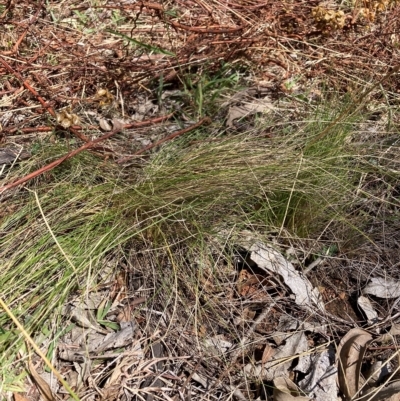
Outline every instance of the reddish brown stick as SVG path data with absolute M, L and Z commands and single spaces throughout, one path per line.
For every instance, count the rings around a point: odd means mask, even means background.
M 66 160 L 71 158 L 79 153 L 92 147 L 96 144 L 109 138 L 122 130 L 123 128 L 142 127 L 154 124 L 165 120 L 173 115 L 173 112 L 171 114 L 153 119 L 117 127 L 112 131 L 105 134 L 98 138 L 86 143 L 86 144 L 75 150 L 70 152 L 62 157 L 47 165 L 21 178 L 14 182 L 8 184 L 4 186 L 0 187 L 0 194 L 10 189 L 20 185 L 56 167 Z
M 134 157 L 143 153 L 146 151 L 159 145 L 170 140 L 195 129 L 204 124 L 209 124 L 211 121 L 209 117 L 205 117 L 195 124 L 192 125 L 186 128 L 173 133 L 166 137 L 160 140 L 141 149 L 132 155 L 117 160 L 117 163 L 120 164 L 125 162 L 128 161 Z
M 135 122 L 125 125 L 124 124 L 124 129 L 135 128 L 139 128 L 144 127 L 149 125 L 154 124 L 167 120 L 173 116 L 174 114 L 175 113 L 170 113 L 170 114 L 155 118 L 150 120 L 146 120 L 141 122 Z
M 56 167 L 66 160 L 89 148 L 95 144 L 109 138 L 117 133 L 121 131 L 122 127 L 117 127 L 117 128 L 106 134 L 96 139 L 86 143 L 86 144 L 75 150 L 70 152 L 64 156 L 45 166 L 12 183 L 6 185 L 0 188 L 0 194 L 8 190 L 24 183 Z

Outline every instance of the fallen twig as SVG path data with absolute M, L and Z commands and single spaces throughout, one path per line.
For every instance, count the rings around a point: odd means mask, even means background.
M 211 121 L 209 117 L 205 117 L 195 124 L 192 125 L 186 128 L 173 133 L 162 139 L 141 149 L 133 154 L 134 155 L 127 156 L 118 160 L 117 161 L 118 164 L 121 164 L 132 159 L 133 158 L 145 152 L 150 149 L 170 140 L 199 127 L 200 126 L 204 124 L 209 124 Z
M 71 158 L 81 152 L 90 149 L 94 145 L 107 139 L 119 132 L 125 128 L 142 127 L 154 124 L 165 120 L 173 115 L 173 112 L 171 114 L 153 119 L 135 123 L 124 125 L 116 123 L 115 125 L 115 129 L 105 134 L 100 137 L 90 141 L 85 144 L 77 149 L 70 152 L 62 157 L 43 167 L 21 178 L 14 182 L 8 184 L 4 186 L 0 187 L 0 194 L 1 194 L 10 189 L 20 185 L 56 167 L 66 160 Z
M 37 170 L 14 182 L 6 185 L 0 188 L 0 194 L 8 190 L 24 183 L 56 167 L 66 160 L 70 159 L 77 154 L 89 148 L 95 144 L 107 139 L 112 136 L 121 131 L 122 126 L 117 127 L 117 128 L 98 138 L 86 143 L 86 144 L 75 150 L 70 152 L 64 156 L 45 166 Z

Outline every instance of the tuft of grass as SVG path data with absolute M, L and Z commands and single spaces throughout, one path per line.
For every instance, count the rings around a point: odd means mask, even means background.
M 302 238 L 318 238 L 327 229 L 349 232 L 359 232 L 365 240 L 369 238 L 363 231 L 370 221 L 354 212 L 360 201 L 378 201 L 359 188 L 360 180 L 367 175 L 376 174 L 384 180 L 395 182 L 399 177 L 399 172 L 393 168 L 387 170 L 381 157 L 379 166 L 372 161 L 379 157 L 378 150 L 370 149 L 365 154 L 352 145 L 352 138 L 363 118 L 360 113 L 343 113 L 350 108 L 341 102 L 333 102 L 328 105 L 321 105 L 302 122 L 289 121 L 276 127 L 272 136 L 260 135 L 261 129 L 240 133 L 228 134 L 217 126 L 200 130 L 165 146 L 141 169 L 126 169 L 98 160 L 89 154 L 82 154 L 28 185 L 30 191 L 21 191 L 15 199 L 15 212 L 0 223 L 0 285 L 2 298 L 32 337 L 42 341 L 55 336 L 59 330 L 42 332 L 50 320 L 60 316 L 61 309 L 71 295 L 89 291 L 118 271 L 118 261 L 126 258 L 137 259 L 132 253 L 146 253 L 154 291 L 148 298 L 171 309 L 174 317 L 178 310 L 185 311 L 187 326 L 198 328 L 213 319 L 223 324 L 223 305 L 205 295 L 204 283 L 211 283 L 217 289 L 227 277 L 224 271 L 215 271 L 216 259 L 222 259 L 226 249 L 235 245 L 230 236 L 219 241 L 220 232 L 236 233 L 246 227 L 260 232 L 272 229 Z M 21 336 L 14 328 L 6 314 L 1 312 L 0 364 L 4 378 L 15 377 L 14 361 L 23 344 Z M 27 170 L 66 150 L 43 144 L 34 160 L 23 166 Z M 266 126 L 273 124 L 267 117 L 260 117 L 259 124 Z M 4 389 L 12 389 L 5 379 Z M 315 140 L 323 130 L 325 136 Z M 113 264 L 111 271 L 104 267 Z

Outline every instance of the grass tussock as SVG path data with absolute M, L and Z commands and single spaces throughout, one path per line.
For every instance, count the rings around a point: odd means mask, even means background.
M 225 260 L 226 249 L 235 245 L 233 238 L 241 229 L 251 229 L 259 233 L 276 230 L 297 238 L 321 238 L 328 228 L 338 237 L 345 238 L 357 232 L 364 242 L 369 240 L 367 229 L 371 221 L 356 210 L 365 202 L 381 202 L 376 196 L 360 189 L 360 182 L 370 175 L 379 176 L 382 181 L 396 183 L 399 175 L 395 168 L 386 169 L 382 149 L 370 147 L 364 152 L 353 144 L 355 134 L 363 121 L 361 115 L 347 115 L 345 106 L 333 103 L 328 107 L 319 107 L 304 120 L 277 124 L 273 117 L 259 117 L 258 127 L 243 133 L 229 133 L 215 127 L 203 128 L 187 137 L 166 145 L 140 168 L 121 168 L 88 154 L 81 154 L 32 183 L 15 197 L 14 212 L 8 217 L 3 217 L 0 228 L 0 286 L 4 300 L 29 333 L 39 342 L 60 335 L 60 327 L 51 327 L 49 317 L 55 317 L 58 325 L 62 307 L 72 295 L 81 296 L 109 279 L 126 264 L 136 273 L 146 278 L 148 300 L 172 310 L 171 323 L 180 313 L 186 317 L 185 327 L 213 326 L 213 320 L 225 327 L 223 316 L 228 313 L 225 304 L 212 297 L 205 301 L 204 296 L 211 284 L 214 291 L 233 279 L 221 268 L 216 271 L 217 261 Z M 10 377 L 16 355 L 23 347 L 21 334 L 15 331 L 8 317 L 3 311 L 0 315 L 1 337 L 1 365 L 5 379 Z M 55 155 L 55 146 L 42 145 L 35 158 L 22 167 L 27 171 Z M 273 134 L 268 136 L 262 133 L 272 128 Z M 66 151 L 61 146 L 56 153 Z M 315 140 L 322 131 L 325 135 Z

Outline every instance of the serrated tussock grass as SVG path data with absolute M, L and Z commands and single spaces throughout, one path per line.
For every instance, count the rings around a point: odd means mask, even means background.
M 338 102 L 325 107 L 321 106 L 302 123 L 288 120 L 286 124 L 277 124 L 271 136 L 262 135 L 262 126 L 273 125 L 273 117 L 259 117 L 258 128 L 244 133 L 230 133 L 214 127 L 204 128 L 192 134 L 197 139 L 191 142 L 190 135 L 166 145 L 151 157 L 142 169 L 124 168 L 98 159 L 88 153 L 78 156 L 28 185 L 29 190 L 21 190 L 11 201 L 14 205 L 14 213 L 0 221 L 0 286 L 2 297 L 15 315 L 34 337 L 46 327 L 50 327 L 49 319 L 57 315 L 69 296 L 94 287 L 104 279 L 105 265 L 132 252 L 133 243 L 137 250 L 146 248 L 150 258 L 155 254 L 153 269 L 164 272 L 159 278 L 167 303 L 185 304 L 184 293 L 198 294 L 198 279 L 189 268 L 188 257 L 198 255 L 197 260 L 209 260 L 213 251 L 208 239 L 223 228 L 232 230 L 253 227 L 259 230 L 274 228 L 282 229 L 294 236 L 316 238 L 327 225 L 338 222 L 342 230 L 344 225 L 351 230 L 362 231 L 353 206 L 360 196 L 368 196 L 357 191 L 360 176 L 373 172 L 396 181 L 398 175 L 395 170 L 386 171 L 384 166 L 371 164 L 372 154 L 362 155 L 351 143 L 351 138 L 363 116 L 343 112 L 347 108 Z M 2 331 L 0 366 L 7 371 L 22 343 L 8 316 L 1 311 L 0 320 Z M 24 172 L 55 155 L 54 145 L 43 145 L 33 160 L 22 166 Z M 160 267 L 160 251 L 171 263 Z M 177 288 L 179 281 L 188 287 L 183 293 Z M 223 252 L 230 238 L 226 238 L 218 252 Z M 318 140 L 314 140 L 324 129 L 326 134 Z M 56 153 L 66 151 L 60 147 Z M 210 309 L 218 310 L 218 304 Z

